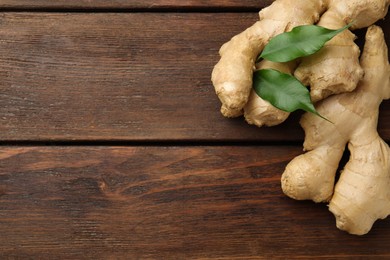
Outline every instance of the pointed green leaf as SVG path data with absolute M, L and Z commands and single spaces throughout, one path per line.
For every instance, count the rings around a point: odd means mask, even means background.
M 288 74 L 282 73 L 276 70 L 270 69 L 262 69 L 264 70 L 259 70 L 254 73 L 253 82 L 253 87 L 255 91 L 262 99 L 266 100 L 279 109 L 288 112 L 293 112 L 300 109 L 315 114 L 328 121 L 330 121 L 320 115 L 316 110 L 312 102 L 311 102 L 309 90 L 298 80 L 294 77 Z
M 304 57 L 313 54 L 322 48 L 326 42 L 330 40 L 339 33 L 353 25 L 349 24 L 338 30 L 333 30 L 315 25 L 306 25 L 295 27 L 289 32 L 283 33 L 276 36 L 270 40 L 259 57 L 268 60 L 276 62 L 288 62 L 300 57 Z

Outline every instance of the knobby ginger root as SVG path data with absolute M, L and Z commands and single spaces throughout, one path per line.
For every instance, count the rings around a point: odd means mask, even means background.
M 379 136 L 376 130 L 379 105 L 383 99 L 390 99 L 390 66 L 387 59 L 387 49 L 381 29 L 373 25 L 367 32 L 365 48 L 359 64 L 359 50 L 354 43 L 355 37 L 351 31 L 345 31 L 328 42 L 322 50 L 315 54 L 288 65 L 269 62 L 261 62 L 258 68 L 274 68 L 293 75 L 311 87 L 311 99 L 318 102 L 317 109 L 320 114 L 331 120 L 333 124 L 312 114 L 305 114 L 300 122 L 306 133 L 304 148 L 307 152 L 291 161 L 282 176 L 282 188 L 287 195 L 296 199 L 309 199 L 319 202 L 329 202 L 329 209 L 335 216 L 338 227 L 353 234 L 366 234 L 376 220 L 387 217 L 390 213 L 390 158 L 389 147 Z M 260 126 L 265 125 L 273 125 L 283 122 L 289 114 L 274 108 L 271 104 L 257 96 L 251 88 L 256 58 L 270 39 L 299 25 L 316 24 L 336 30 L 352 22 L 351 30 L 367 27 L 386 16 L 390 0 L 277 0 L 271 5 L 260 12 L 260 20 L 252 26 L 223 45 L 220 50 L 221 58 L 213 70 L 212 79 L 217 94 L 222 104 L 221 113 L 228 117 L 241 116 L 244 111 L 247 122 Z M 350 159 L 346 165 L 336 186 L 334 186 L 336 172 L 347 143 L 351 154 Z
M 317 202 L 330 200 L 329 209 L 336 217 L 337 227 L 350 233 L 360 235 L 365 234 L 369 231 L 376 220 L 386 218 L 390 213 L 390 152 L 389 147 L 379 136 L 376 129 L 378 120 L 379 106 L 382 100 L 390 98 L 390 66 L 388 60 L 388 53 L 382 30 L 376 26 L 372 26 L 367 30 L 365 47 L 361 59 L 361 65 L 364 69 L 365 75 L 353 92 L 335 95 L 324 100 L 317 105 L 317 110 L 322 115 L 331 120 L 333 124 L 311 114 L 305 114 L 301 120 L 301 124 L 305 131 L 304 149 L 308 152 L 293 159 L 287 166 L 282 176 L 282 187 L 285 194 L 295 199 L 311 199 Z M 335 174 L 347 143 L 351 155 L 334 189 Z
M 311 98 L 313 102 L 321 100 L 333 94 L 353 91 L 363 75 L 363 72 L 359 65 L 358 59 L 360 52 L 358 46 L 354 43 L 355 35 L 348 30 L 346 30 L 335 37 L 324 46 L 320 51 L 313 55 L 304 59 L 295 72 L 294 75 L 306 85 L 310 85 L 311 89 Z M 351 22 L 353 29 L 367 27 L 385 16 L 387 12 L 389 1 L 380 1 L 364 0 L 360 1 L 352 0 L 329 0 L 327 3 L 327 11 L 322 15 L 318 25 L 331 29 L 338 29 Z
M 321 19 L 321 25 L 333 28 L 353 22 L 352 29 L 367 27 L 386 15 L 390 0 L 276 0 L 271 5 L 260 12 L 260 20 L 243 32 L 235 36 L 221 47 L 220 52 L 221 58 L 214 68 L 212 75 L 212 80 L 217 94 L 222 104 L 221 111 L 225 117 L 236 117 L 242 115 L 244 107 L 248 101 L 252 86 L 252 79 L 256 58 L 271 38 L 283 32 L 288 31 L 299 25 L 313 24 L 318 22 L 320 15 L 325 14 Z M 325 50 L 312 57 L 305 58 L 299 70 L 294 74 L 313 88 L 312 98 L 316 101 L 332 94 L 345 92 L 353 90 L 362 76 L 362 71 L 359 66 L 358 61 L 359 51 L 353 42 L 354 36 L 350 31 L 346 31 L 327 44 Z M 260 122 L 258 111 L 255 107 L 251 106 L 251 110 L 258 114 L 252 116 L 249 112 L 245 113 L 247 118 L 256 118 Z M 258 104 L 264 107 L 264 102 Z M 339 50 L 341 45 L 343 50 Z
M 242 115 L 242 110 L 247 102 L 252 86 L 252 78 L 256 60 L 258 55 L 271 38 L 279 34 L 290 30 L 298 25 L 312 24 L 318 21 L 320 15 L 324 10 L 324 5 L 322 0 L 277 0 L 268 7 L 259 12 L 260 20 L 243 32 L 235 36 L 221 47 L 220 52 L 221 59 L 214 68 L 212 75 L 212 80 L 217 94 L 222 104 L 221 113 L 227 117 L 236 117 Z
M 304 58 L 299 66 L 293 74 L 306 85 L 310 85 L 311 90 L 310 93 L 312 101 L 316 102 L 325 98 L 331 95 L 336 94 L 353 91 L 364 74 L 359 64 L 359 58 L 360 52 L 358 47 L 354 42 L 355 36 L 350 30 L 345 31 L 336 36 L 323 47 L 320 51 L 309 57 Z M 328 0 L 326 4 L 328 9 L 321 17 L 317 25 L 332 29 L 338 29 L 350 23 L 352 24 L 351 28 L 355 29 L 367 27 L 374 23 L 378 20 L 384 18 L 387 13 L 390 0 Z
M 308 57 L 303 58 L 301 63 L 295 71 L 293 75 L 305 85 L 310 85 L 310 94 L 312 102 L 316 102 L 334 94 L 353 91 L 363 75 L 363 71 L 360 66 L 359 61 L 360 49 L 354 42 L 356 37 L 350 30 L 345 30 L 326 43 L 322 49 L 316 53 Z M 341 14 L 337 13 L 334 8 L 331 8 L 322 15 L 318 25 L 330 29 L 339 29 L 346 25 Z
M 389 0 L 328 0 L 328 5 L 337 10 L 336 12 L 342 15 L 346 24 L 352 23 L 351 29 L 354 30 L 355 29 L 364 28 L 368 27 L 373 24 L 380 19 L 382 19 L 386 16 L 390 2 Z
M 264 125 L 268 126 L 272 126 L 277 125 L 281 123 L 287 119 L 290 113 L 281 110 L 276 108 L 267 101 L 258 96 L 254 90 L 252 89 L 247 103 L 244 108 L 244 115 L 246 120 L 249 124 L 253 124 L 260 127 Z M 274 69 L 287 74 L 292 74 L 294 68 L 296 67 L 295 62 L 281 63 L 277 63 L 265 60 L 262 60 L 256 67 L 257 70 L 264 69 Z

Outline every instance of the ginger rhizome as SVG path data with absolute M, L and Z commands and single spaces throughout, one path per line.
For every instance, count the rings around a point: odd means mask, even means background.
M 263 100 L 259 101 L 255 95 L 250 95 L 252 87 L 252 76 L 255 69 L 255 62 L 257 57 L 271 38 L 281 33 L 288 31 L 299 25 L 315 24 L 319 21 L 322 26 L 332 29 L 339 28 L 353 21 L 352 29 L 367 27 L 386 15 L 390 0 L 276 0 L 268 7 L 259 12 L 260 20 L 243 32 L 235 36 L 220 48 L 220 60 L 216 65 L 212 73 L 212 80 L 217 94 L 222 104 L 221 111 L 225 117 L 237 117 L 244 113 L 249 123 L 253 123 L 259 125 L 274 125 L 284 121 L 286 116 L 276 117 L 270 117 L 268 109 L 272 110 L 276 109 Z M 306 84 L 310 84 L 312 97 L 314 101 L 320 100 L 332 94 L 353 91 L 363 74 L 358 61 L 359 51 L 354 42 L 355 36 L 349 31 L 345 31 L 327 43 L 324 49 L 313 57 L 304 58 L 297 68 L 292 68 L 291 73 Z M 248 102 L 252 104 L 259 103 L 261 112 L 252 105 L 245 107 L 250 97 L 258 100 Z
M 268 126 L 273 126 L 279 124 L 287 119 L 290 113 L 286 112 L 274 107 L 267 101 L 263 99 L 252 89 L 250 93 L 249 99 L 244 108 L 245 116 L 246 120 L 249 124 L 253 124 L 259 126 L 265 125 Z M 293 68 L 295 68 L 295 62 L 279 63 L 263 60 L 257 64 L 256 69 L 274 69 L 281 72 L 286 73 L 291 75 L 293 72 Z
M 366 234 L 376 220 L 386 218 L 390 213 L 390 148 L 379 136 L 376 129 L 380 104 L 382 100 L 390 98 L 390 68 L 387 48 L 382 30 L 373 24 L 386 16 L 390 0 L 276 0 L 268 7 L 259 12 L 260 20 L 243 32 L 235 36 L 221 47 L 219 60 L 212 73 L 212 80 L 217 94 L 222 104 L 221 111 L 225 117 L 235 117 L 244 115 L 248 123 L 260 126 L 273 126 L 283 122 L 290 114 L 274 107 L 267 101 L 258 96 L 252 88 L 253 71 L 271 68 L 294 76 L 310 88 L 311 100 L 315 102 L 318 113 L 331 121 L 331 123 L 311 113 L 305 113 L 301 120 L 301 125 L 305 132 L 304 153 L 291 161 L 282 176 L 282 188 L 285 194 L 294 199 L 303 200 L 309 199 L 318 202 L 329 202 L 329 210 L 335 215 L 337 227 L 352 234 Z M 258 56 L 266 45 L 274 36 L 292 30 L 295 26 L 315 24 L 331 29 L 337 29 L 351 23 L 351 28 L 336 36 L 315 54 L 287 63 L 277 63 L 264 60 L 255 65 Z M 360 50 L 354 42 L 355 36 L 351 31 L 368 27 L 364 49 L 360 58 Z M 350 152 L 350 158 L 341 173 L 336 185 L 336 173 L 347 145 Z
M 373 26 L 368 29 L 364 51 L 361 58 L 361 64 L 365 73 L 364 77 L 353 92 L 335 95 L 324 100 L 317 105 L 317 111 L 332 121 L 332 124 L 313 115 L 308 113 L 301 118 L 301 124 L 305 132 L 304 150 L 308 152 L 293 159 L 287 166 L 282 176 L 282 187 L 285 194 L 295 199 L 310 199 L 320 203 L 330 201 L 329 209 L 336 217 L 337 227 L 350 233 L 360 235 L 365 234 L 369 231 L 376 220 L 386 218 L 390 213 L 390 153 L 389 146 L 378 136 L 377 129 L 379 106 L 382 100 L 390 98 L 390 66 L 388 62 L 388 52 L 382 31 L 378 26 Z M 350 154 L 350 158 L 343 171 L 335 187 L 334 186 L 336 172 L 347 143 Z
M 256 60 L 258 55 L 271 38 L 286 31 L 289 31 L 296 26 L 316 23 L 324 9 L 325 5 L 321 1 L 315 0 L 277 0 L 270 6 L 259 12 L 260 20 L 240 34 L 235 36 L 221 47 L 220 52 L 221 59 L 215 67 L 212 73 L 212 80 L 217 94 L 222 103 L 221 112 L 227 117 L 236 117 L 242 115 L 242 111 L 248 100 L 249 95 L 252 88 L 252 78 Z
M 356 36 L 349 30 L 345 30 L 328 42 L 325 45 L 321 50 L 309 57 L 303 58 L 301 62 L 294 72 L 294 76 L 298 79 L 305 85 L 309 85 L 311 90 L 310 92 L 312 101 L 316 102 L 325 98 L 331 95 L 350 91 L 354 90 L 358 82 L 363 77 L 363 71 L 360 66 L 359 61 L 360 49 L 354 42 Z M 336 12 L 333 7 L 324 13 L 317 25 L 331 29 L 337 29 L 346 25 L 340 14 Z

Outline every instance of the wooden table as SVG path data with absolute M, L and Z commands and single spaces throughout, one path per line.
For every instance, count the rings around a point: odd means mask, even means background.
M 242 118 L 226 119 L 219 114 L 219 103 L 210 81 L 211 69 L 218 60 L 218 50 L 221 44 L 256 21 L 258 10 L 272 2 L 252 0 L 241 1 L 225 0 L 206 1 L 158 0 L 76 0 L 72 1 L 16 0 L 0 0 L 0 259 L 207 259 L 340 258 L 345 259 L 390 258 L 390 219 L 378 221 L 370 233 L 362 237 L 352 236 L 336 229 L 334 218 L 325 205 L 292 200 L 283 195 L 280 186 L 280 176 L 288 162 L 302 151 L 303 133 L 298 124 L 299 112 L 281 126 L 273 128 L 259 128 L 246 124 Z M 390 141 L 390 102 L 383 102 L 378 130 L 385 140 Z M 390 23 L 381 21 L 390 43 Z

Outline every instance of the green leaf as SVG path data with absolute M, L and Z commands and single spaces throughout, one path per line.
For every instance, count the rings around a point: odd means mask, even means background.
M 260 55 L 258 60 L 261 58 L 276 62 L 288 62 L 300 57 L 304 57 L 313 54 L 322 48 L 326 42 L 330 40 L 339 33 L 353 25 L 349 24 L 338 30 L 333 30 L 315 25 L 306 25 L 295 27 L 289 32 L 280 34 L 271 39 Z
M 298 80 L 294 77 L 288 74 L 283 73 L 273 69 L 263 69 L 254 72 L 253 81 L 253 87 L 256 93 L 263 99 L 271 103 L 274 107 L 287 112 L 293 112 L 300 109 L 315 114 L 330 122 L 330 121 L 319 114 L 316 110 L 312 102 L 311 102 L 309 90 Z

